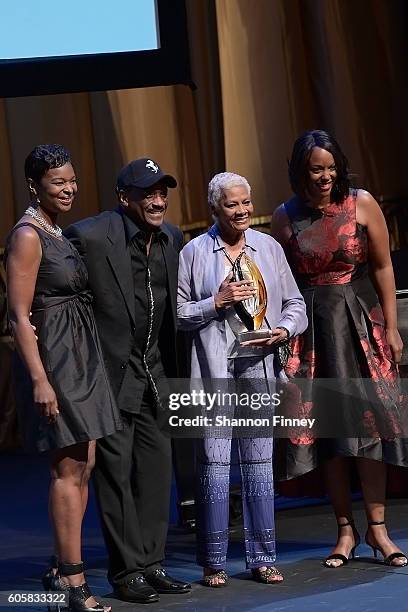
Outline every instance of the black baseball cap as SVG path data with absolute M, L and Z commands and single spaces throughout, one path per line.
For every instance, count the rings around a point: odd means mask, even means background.
M 141 158 L 132 161 L 122 168 L 117 178 L 117 190 L 125 190 L 131 187 L 143 188 L 147 188 L 162 180 L 169 188 L 174 188 L 178 185 L 176 179 L 172 176 L 163 172 L 158 164 L 150 158 Z

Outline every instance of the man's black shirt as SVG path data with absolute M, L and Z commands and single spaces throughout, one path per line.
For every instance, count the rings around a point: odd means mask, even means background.
M 162 245 L 169 237 L 159 229 L 153 235 L 148 256 L 146 248 L 146 235 L 140 227 L 125 214 L 122 214 L 127 245 L 130 253 L 132 274 L 134 285 L 135 307 L 135 328 L 131 353 L 122 384 L 120 394 L 120 402 L 122 409 L 128 412 L 139 412 L 142 398 L 145 391 L 150 386 L 155 397 L 156 382 L 164 377 L 164 373 L 158 343 L 159 334 L 165 310 L 168 290 L 166 265 L 163 253 Z

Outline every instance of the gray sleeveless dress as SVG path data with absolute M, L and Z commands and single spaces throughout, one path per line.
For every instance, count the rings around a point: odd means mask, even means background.
M 56 394 L 60 412 L 54 424 L 49 424 L 46 418 L 40 416 L 39 409 L 34 403 L 30 376 L 16 350 L 14 362 L 15 394 L 20 427 L 23 437 L 24 447 L 28 450 L 46 451 L 108 436 L 121 428 L 120 416 L 107 378 L 92 309 L 92 296 L 88 288 L 87 270 L 78 252 L 66 238 L 58 239 L 31 223 L 23 223 L 18 226 L 27 225 L 36 231 L 41 241 L 42 255 L 32 305 L 32 322 L 37 328 L 39 353 L 49 381 Z

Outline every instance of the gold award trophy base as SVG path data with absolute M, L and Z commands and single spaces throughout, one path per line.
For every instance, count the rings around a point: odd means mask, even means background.
M 264 329 L 262 330 L 245 331 L 238 334 L 238 340 L 240 343 L 255 340 L 259 340 L 267 338 L 271 338 L 271 334 L 269 329 Z

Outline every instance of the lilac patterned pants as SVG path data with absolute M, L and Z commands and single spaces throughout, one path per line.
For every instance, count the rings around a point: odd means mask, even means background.
M 197 559 L 199 565 L 216 569 L 225 569 L 228 544 L 229 488 L 231 457 L 231 437 L 217 438 L 208 437 L 197 441 L 197 476 L 196 509 Z M 272 466 L 273 444 L 272 438 L 246 438 L 237 438 L 241 480 L 246 564 L 249 569 L 273 564 L 276 560 L 275 543 L 273 471 Z M 248 386 L 252 391 L 256 387 L 265 390 L 265 380 L 263 364 L 258 358 L 241 358 L 229 361 L 229 377 L 248 379 Z

